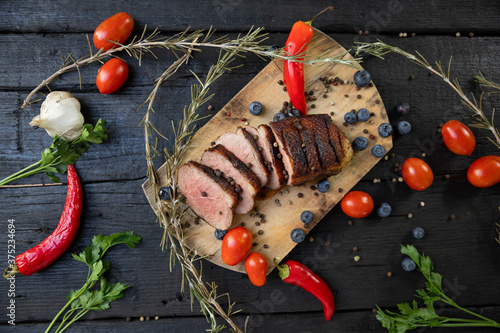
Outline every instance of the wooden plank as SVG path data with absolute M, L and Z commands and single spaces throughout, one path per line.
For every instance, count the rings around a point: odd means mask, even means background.
M 288 32 L 296 20 L 308 20 L 325 7 L 332 5 L 332 1 L 320 0 L 308 5 L 299 0 L 272 2 L 264 2 L 238 1 L 218 0 L 201 2 L 194 0 L 189 0 L 180 2 L 155 0 L 150 0 L 140 6 L 133 2 L 121 3 L 117 6 L 102 6 L 96 14 L 96 6 L 101 7 L 92 1 L 75 3 L 69 0 L 56 2 L 44 2 L 44 10 L 34 10 L 30 2 L 21 3 L 7 2 L 3 4 L 2 9 L 5 14 L 0 17 L 0 32 L 34 33 L 56 32 L 60 33 L 75 32 L 91 33 L 101 21 L 119 11 L 124 11 L 132 15 L 136 23 L 136 31 L 140 32 L 146 23 L 149 27 L 159 27 L 161 31 L 176 32 L 190 26 L 196 29 L 205 29 L 212 26 L 223 31 L 245 31 L 251 26 L 264 26 L 271 31 Z M 457 0 L 452 2 L 446 1 L 437 1 L 423 5 L 419 2 L 391 1 L 376 2 L 364 0 L 353 5 L 346 2 L 335 4 L 335 11 L 315 20 L 315 26 L 326 32 L 339 32 L 356 33 L 360 29 L 392 34 L 404 31 L 422 33 L 446 33 L 453 34 L 460 31 L 466 34 L 471 31 L 478 33 L 494 33 L 498 35 L 498 2 L 494 0 L 480 1 Z
M 380 332 L 387 332 L 376 319 L 374 314 L 370 309 L 346 312 L 337 311 L 331 321 L 326 321 L 321 311 L 300 313 L 300 315 L 294 314 L 282 314 L 273 312 L 285 300 L 276 295 L 272 302 L 262 303 L 262 312 L 249 317 L 247 333 L 266 332 L 273 332 L 282 329 L 284 325 L 293 325 L 294 332 L 303 333 L 334 331 L 347 331 L 351 333 Z M 120 332 L 120 333 L 144 331 L 152 332 L 163 331 L 178 333 L 187 332 L 201 332 L 209 328 L 206 320 L 203 316 L 193 317 L 161 317 L 156 321 L 153 314 L 143 313 L 144 317 L 150 316 L 150 320 L 140 321 L 139 317 L 132 317 L 130 322 L 126 322 L 123 317 L 104 320 L 93 320 L 85 317 L 71 326 L 70 331 L 74 333 L 86 333 L 92 326 L 92 332 L 100 333 Z M 41 332 L 47 328 L 48 323 L 27 323 L 14 326 L 0 325 L 2 332 L 8 333 L 22 331 L 26 333 Z M 500 309 L 497 305 L 470 309 L 490 318 L 495 318 Z M 241 315 L 233 315 L 233 320 L 243 328 L 247 316 Z M 450 317 L 463 315 L 459 311 L 445 308 L 443 314 Z M 454 328 L 452 332 L 465 333 L 475 332 L 479 329 L 463 328 Z M 451 328 L 440 328 L 434 327 L 432 333 L 448 333 Z M 497 332 L 495 328 L 481 328 L 480 332 Z
M 299 186 L 286 186 L 279 192 L 263 192 L 266 200 L 256 201 L 256 206 L 260 214 L 264 214 L 266 223 L 259 222 L 260 218 L 251 213 L 234 216 L 232 226 L 244 225 L 252 234 L 254 243 L 253 250 L 263 254 L 268 262 L 268 273 L 274 269 L 273 258 L 283 258 L 298 244 L 291 240 L 290 233 L 293 229 L 303 227 L 300 217 L 301 211 L 308 210 L 314 214 L 314 221 L 304 230 L 307 234 L 321 219 L 378 161 L 371 153 L 371 148 L 376 144 L 381 144 L 388 152 L 392 147 L 392 138 L 380 138 L 377 133 L 378 126 L 388 120 L 383 104 L 375 86 L 357 90 L 352 82 L 352 77 L 357 70 L 346 66 L 309 67 L 305 74 L 306 91 L 312 91 L 317 100 L 309 103 L 309 114 L 330 113 L 334 123 L 341 128 L 351 142 L 358 136 L 368 137 L 363 131 L 377 134 L 377 140 L 374 136 L 366 150 L 355 153 L 353 160 L 337 175 L 328 178 L 333 187 L 328 193 L 324 194 L 307 191 L 308 187 L 316 185 L 318 180 Z M 282 79 L 282 62 L 270 64 L 263 70 L 205 125 L 198 130 L 192 141 L 192 147 L 184 157 L 185 161 L 193 160 L 199 161 L 204 150 L 221 135 L 229 131 L 234 132 L 237 126 L 242 126 L 242 118 L 246 125 L 257 127 L 259 124 L 271 122 L 275 113 L 289 97 L 277 81 Z M 206 223 L 194 224 L 191 219 L 187 223 L 193 226 L 185 230 L 189 247 L 196 250 L 210 261 L 223 267 L 244 273 L 244 263 L 234 266 L 225 265 L 220 256 L 220 242 L 214 242 L 214 228 Z M 343 55 L 346 51 L 337 43 L 316 29 L 307 54 L 312 57 L 325 53 L 331 56 Z M 144 183 L 144 190 L 153 209 L 159 209 L 155 199 L 157 189 L 171 182 L 164 166 L 158 169 L 159 183 L 152 187 L 148 181 Z M 365 107 L 373 114 L 368 122 L 349 126 L 344 121 L 344 114 L 351 109 L 358 110 Z M 255 100 L 261 101 L 265 111 L 258 117 L 251 116 L 248 111 L 248 105 Z M 320 82 L 320 77 L 339 77 L 343 84 L 333 86 L 332 92 Z M 289 193 L 293 200 L 284 200 L 282 192 Z M 303 200 L 295 200 L 299 192 L 304 192 Z M 308 205 L 296 204 L 302 201 Z

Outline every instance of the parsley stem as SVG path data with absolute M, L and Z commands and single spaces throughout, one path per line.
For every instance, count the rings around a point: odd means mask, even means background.
M 58 319 L 64 312 L 72 303 L 74 301 L 88 288 L 89 283 L 87 280 L 87 283 L 78 290 L 78 292 L 73 295 L 73 296 L 59 312 L 54 318 L 45 332 L 45 333 L 49 333 L 52 327 L 54 326 Z M 63 317 L 63 322 L 60 324 L 64 323 L 64 318 Z M 57 329 L 56 332 L 58 331 Z
M 447 296 L 443 294 L 441 295 L 445 299 L 441 300 L 445 303 L 455 307 L 471 315 L 479 318 L 483 320 L 492 324 L 493 324 L 493 327 L 500 327 L 500 324 L 488 318 L 478 314 L 474 312 L 462 307 L 457 304 Z
M 21 174 L 27 172 L 31 169 L 42 163 L 41 159 L 40 161 L 37 162 L 5 178 L 1 180 L 0 181 L 0 186 L 8 183 L 13 180 L 25 177 L 27 176 Z

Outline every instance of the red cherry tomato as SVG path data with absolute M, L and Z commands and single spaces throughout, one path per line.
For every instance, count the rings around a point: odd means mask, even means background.
M 460 122 L 456 120 L 451 120 L 442 126 L 441 131 L 444 142 L 448 149 L 454 153 L 460 155 L 471 155 L 475 148 L 476 144 L 476 140 L 474 135 L 471 130 L 467 126 Z
M 237 227 L 228 231 L 224 238 L 222 242 L 221 251 L 221 256 L 224 263 L 231 266 L 237 265 L 248 253 L 252 245 L 252 238 L 251 234 L 249 230 L 243 227 Z
M 263 255 L 257 252 L 253 252 L 248 255 L 245 261 L 245 269 L 252 284 L 259 287 L 264 285 L 266 281 L 266 274 L 268 265 L 267 261 Z
M 105 63 L 99 70 L 97 75 L 96 82 L 97 87 L 101 94 L 109 94 L 114 92 L 118 90 L 125 82 L 128 76 L 129 70 L 127 64 L 122 60 L 117 58 L 113 58 Z
M 496 184 L 500 182 L 500 156 L 489 155 L 480 158 L 473 162 L 469 168 L 467 174 L 467 178 L 473 186 L 482 188 L 491 186 Z
M 341 207 L 343 212 L 347 215 L 353 218 L 363 218 L 369 215 L 372 211 L 374 207 L 374 202 L 370 195 L 362 191 L 350 191 L 341 201 Z
M 434 176 L 432 171 L 428 164 L 422 160 L 418 158 L 408 158 L 404 163 L 402 168 L 402 172 L 403 178 L 408 186 L 413 189 L 419 191 L 425 190 L 432 184 Z
M 118 42 L 122 44 L 125 42 L 130 35 L 133 29 L 134 25 L 134 21 L 130 15 L 124 12 L 120 12 L 108 18 L 98 25 L 93 35 L 93 42 L 96 48 L 100 50 L 102 47 L 104 52 L 116 46 L 116 44 L 110 41 Z

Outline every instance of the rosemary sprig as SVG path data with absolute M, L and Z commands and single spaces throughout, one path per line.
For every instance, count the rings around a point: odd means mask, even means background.
M 500 93 L 500 84 L 490 81 L 485 78 L 481 72 L 479 72 L 479 75 L 474 76 L 476 82 L 480 84 L 480 86 L 487 88 L 491 88 L 494 90 L 493 91 L 489 93 Z
M 424 301 L 425 307 L 419 307 L 414 299 L 411 305 L 407 303 L 398 304 L 399 314 L 388 310 L 383 310 L 377 305 L 377 319 L 381 322 L 383 327 L 387 328 L 389 333 L 401 333 L 423 327 L 489 327 L 500 328 L 500 323 L 485 317 L 479 314 L 458 305 L 453 299 L 446 295 L 442 285 L 443 278 L 441 274 L 434 272 L 433 262 L 429 257 L 419 253 L 417 249 L 413 245 L 401 246 L 401 253 L 407 255 L 416 263 L 418 271 L 426 278 L 425 289 L 416 290 L 416 296 Z M 437 301 L 442 302 L 459 310 L 475 318 L 474 319 L 460 318 L 450 318 L 436 314 L 434 304 Z
M 37 91 L 48 85 L 59 76 L 70 71 L 77 70 L 81 84 L 80 68 L 97 61 L 102 63 L 102 59 L 118 52 L 124 51 L 130 56 L 138 60 L 140 65 L 144 54 L 149 54 L 156 58 L 154 48 L 165 48 L 175 53 L 179 51 L 183 53 L 197 51 L 202 47 L 219 48 L 235 54 L 246 53 L 252 53 L 260 57 L 275 58 L 317 66 L 328 63 L 340 64 L 358 68 L 357 64 L 361 62 L 361 58 L 347 59 L 343 58 L 347 53 L 332 57 L 326 57 L 322 55 L 314 57 L 309 57 L 302 52 L 294 55 L 285 55 L 284 49 L 270 50 L 269 46 L 259 45 L 266 39 L 267 34 L 263 32 L 264 28 L 251 28 L 244 38 L 240 37 L 233 39 L 225 36 L 212 39 L 215 30 L 209 29 L 205 35 L 203 29 L 190 32 L 189 28 L 171 37 L 162 37 L 159 30 L 156 29 L 146 37 L 147 25 L 139 38 L 135 36 L 129 44 L 115 43 L 116 47 L 104 52 L 100 50 L 93 54 L 88 35 L 87 39 L 90 54 L 76 60 L 71 53 L 64 57 L 60 69 L 41 82 L 37 87 L 30 92 L 23 103 L 22 108 L 26 108 Z
M 172 122 L 174 140 L 171 148 L 165 148 L 162 154 L 166 161 L 166 178 L 170 181 L 168 185 L 171 190 L 171 200 L 167 202 L 160 201 L 158 195 L 156 170 L 153 163 L 153 157 L 160 154 L 157 150 L 157 139 L 153 139 L 153 134 L 163 137 L 154 127 L 151 123 L 149 117 L 153 109 L 154 98 L 159 87 L 162 83 L 188 61 L 192 51 L 197 50 L 193 46 L 181 57 L 168 68 L 156 82 L 154 89 L 146 101 L 148 107 L 143 122 L 145 133 L 146 156 L 150 186 L 153 186 L 158 214 L 158 219 L 164 230 L 164 236 L 162 242 L 163 247 L 170 245 L 170 268 L 177 261 L 181 264 L 182 278 L 181 292 L 188 284 L 192 305 L 195 298 L 199 303 L 202 311 L 210 324 L 210 332 L 220 332 L 226 325 L 217 325 L 216 316 L 222 317 L 235 332 L 244 332 L 231 320 L 231 315 L 239 311 L 233 311 L 234 304 L 228 294 L 218 295 L 217 286 L 214 282 L 208 283 L 203 282 L 201 267 L 196 262 L 205 257 L 199 255 L 196 249 L 188 249 L 186 239 L 182 227 L 182 222 L 187 218 L 183 197 L 176 189 L 176 173 L 178 169 L 184 162 L 183 157 L 190 147 L 191 140 L 195 129 L 195 122 L 201 119 L 196 112 L 199 107 L 207 102 L 213 95 L 209 93 L 209 87 L 227 71 L 232 70 L 231 63 L 240 52 L 238 48 L 222 51 L 216 64 L 211 67 L 204 81 L 194 73 L 193 74 L 199 83 L 191 86 L 191 103 L 185 107 L 182 119 L 177 126 Z M 257 45 L 257 35 L 251 29 L 248 34 L 241 36 L 232 41 L 233 45 Z M 227 310 L 223 309 L 219 302 L 220 297 L 225 297 L 228 303 Z
M 379 40 L 378 42 L 372 43 L 358 43 L 354 48 L 356 57 L 362 53 L 370 54 L 384 60 L 384 55 L 391 53 L 395 53 L 405 57 L 414 63 L 428 70 L 442 78 L 444 82 L 448 83 L 452 88 L 462 99 L 462 104 L 473 110 L 476 121 L 471 126 L 488 130 L 493 134 L 494 139 L 488 138 L 496 147 L 500 149 L 500 132 L 494 126 L 494 117 L 495 109 L 492 110 L 491 121 L 485 116 L 482 106 L 483 92 L 478 100 L 473 93 L 470 100 L 462 90 L 457 78 L 450 78 L 452 57 L 450 57 L 447 68 L 443 68 L 442 62 L 438 61 L 435 63 L 436 69 L 416 50 L 416 55 L 407 52 L 397 47 L 389 45 Z M 476 81 L 482 86 L 492 88 L 498 90 L 500 85 L 489 81 L 481 74 L 475 77 Z

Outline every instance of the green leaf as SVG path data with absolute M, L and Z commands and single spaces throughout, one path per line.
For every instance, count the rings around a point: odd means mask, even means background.
M 109 284 L 109 283 L 105 277 L 101 277 L 100 280 L 100 289 L 105 295 L 108 291 L 110 287 Z
M 50 172 L 45 172 L 45 173 L 54 183 L 58 183 L 59 182 L 59 178 Z
M 94 263 L 90 266 L 92 270 L 92 273 L 89 279 L 91 281 L 97 281 L 100 277 L 101 273 L 103 273 L 103 262 L 100 260 L 95 263 Z
M 105 298 L 111 301 L 120 298 L 124 296 L 123 291 L 130 287 L 122 283 L 119 282 L 117 283 L 112 284 L 109 290 L 105 295 Z
M 47 148 L 42 152 L 41 165 L 42 166 L 49 165 L 55 158 L 55 156 L 53 154 L 52 149 L 48 148 Z
M 432 272 L 430 275 L 430 279 L 433 284 L 441 291 L 442 291 L 442 275 L 438 273 Z
M 137 244 L 143 239 L 132 231 L 124 231 L 126 232 L 111 235 L 111 245 L 109 246 L 112 246 L 120 244 L 124 244 L 131 248 L 135 248 L 135 244 Z

